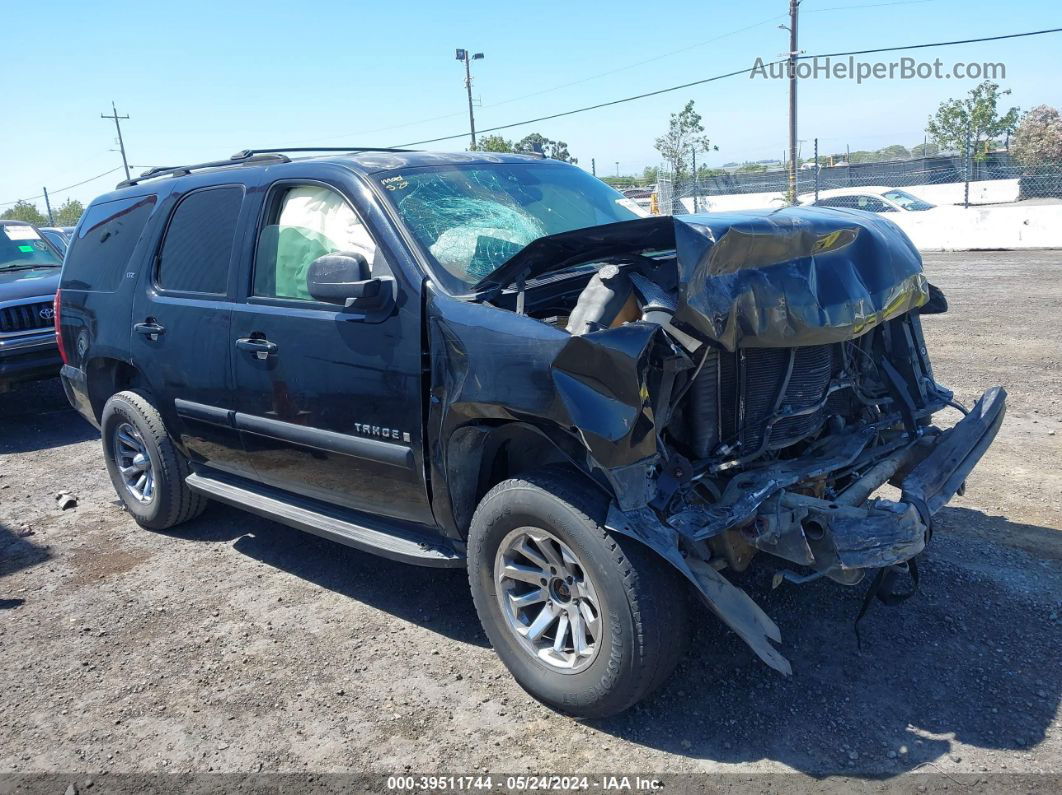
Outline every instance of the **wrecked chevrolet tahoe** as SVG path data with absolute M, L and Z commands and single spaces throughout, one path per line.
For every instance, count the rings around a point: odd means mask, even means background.
M 694 593 L 770 667 L 789 675 L 777 626 L 731 576 L 755 563 L 772 567 L 776 584 L 823 578 L 881 597 L 897 597 L 896 577 L 917 579 L 917 559 L 932 535 L 934 515 L 963 485 L 1003 422 L 1005 393 L 996 386 L 966 409 L 934 378 L 920 317 L 947 310 L 944 296 L 924 276 L 919 255 L 903 232 L 883 217 L 859 211 L 806 208 L 647 218 L 632 202 L 573 165 L 529 156 L 358 150 L 299 157 L 277 150 L 247 150 L 225 161 L 150 170 L 90 204 L 66 259 L 55 307 L 64 385 L 72 405 L 101 429 L 104 462 L 124 507 L 146 529 L 167 530 L 199 515 L 209 500 L 227 503 L 352 547 L 418 565 L 466 567 L 476 608 L 492 645 L 519 683 L 534 697 L 571 715 L 601 716 L 623 711 L 667 678 L 688 638 L 687 597 Z M 932 421 L 945 408 L 958 412 L 945 428 Z M 875 495 L 889 482 L 894 499 Z

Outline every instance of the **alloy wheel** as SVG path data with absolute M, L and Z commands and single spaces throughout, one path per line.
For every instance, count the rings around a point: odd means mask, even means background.
M 113 440 L 113 446 L 115 461 L 125 488 L 134 499 L 142 503 L 150 502 L 154 498 L 155 488 L 155 479 L 152 462 L 146 446 L 139 432 L 131 423 L 125 422 L 117 427 Z
M 499 546 L 494 565 L 495 588 L 503 615 L 522 648 L 541 663 L 559 673 L 575 673 L 591 665 L 599 650 L 604 623 L 597 591 L 586 569 L 571 549 L 551 533 L 541 528 L 522 527 L 508 533 Z

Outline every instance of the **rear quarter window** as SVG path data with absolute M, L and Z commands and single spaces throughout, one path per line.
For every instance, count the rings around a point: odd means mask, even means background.
M 159 257 L 156 281 L 158 287 L 167 291 L 219 295 L 226 294 L 229 269 L 244 192 L 242 186 L 219 186 L 196 190 L 185 196 L 176 207 L 164 237 Z
M 89 206 L 77 229 L 76 236 L 72 241 L 65 260 L 61 287 L 97 291 L 115 291 L 126 270 L 132 253 L 156 204 L 156 195 L 145 196 L 104 202 Z

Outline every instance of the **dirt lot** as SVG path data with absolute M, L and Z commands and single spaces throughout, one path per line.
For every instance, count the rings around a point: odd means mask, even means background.
M 800 772 L 890 779 L 905 773 L 1062 773 L 1062 731 L 1059 724 L 1062 579 L 1062 252 L 928 254 L 927 272 L 948 294 L 953 310 L 925 321 L 938 378 L 968 403 L 988 385 L 1003 384 L 1010 394 L 1007 420 L 995 445 L 970 480 L 968 494 L 946 509 L 924 563 L 922 593 L 899 607 L 875 606 L 861 624 L 861 651 L 852 626 L 863 592 L 826 582 L 772 589 L 766 568 L 740 581 L 779 623 L 795 674 L 787 680 L 767 668 L 711 616 L 702 612 L 690 654 L 660 694 L 628 713 L 607 721 L 580 723 L 550 712 L 523 694 L 488 647 L 476 619 L 463 572 L 405 568 L 218 505 L 181 531 L 163 535 L 142 530 L 118 507 L 103 466 L 97 433 L 68 409 L 57 382 L 41 383 L 0 397 L 0 772 L 330 771 L 419 772 Z M 59 511 L 53 496 L 61 489 L 77 494 L 77 508 Z

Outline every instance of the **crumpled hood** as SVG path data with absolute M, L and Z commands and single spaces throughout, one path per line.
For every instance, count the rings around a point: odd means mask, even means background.
M 528 279 L 579 262 L 674 248 L 676 252 L 679 288 L 676 324 L 701 338 L 732 350 L 742 347 L 784 347 L 824 344 L 850 339 L 891 318 L 923 305 L 929 298 L 920 256 L 909 239 L 895 224 L 874 213 L 820 208 L 792 207 L 786 209 L 645 218 L 557 234 L 535 240 L 477 285 L 477 290 L 508 285 L 522 276 Z
M 930 296 L 919 253 L 898 226 L 874 213 L 813 208 L 788 208 L 773 212 L 703 214 L 674 220 L 680 291 L 676 320 L 705 338 L 716 341 L 731 351 L 739 347 L 786 347 L 834 343 L 856 337 L 887 320 L 924 304 Z

